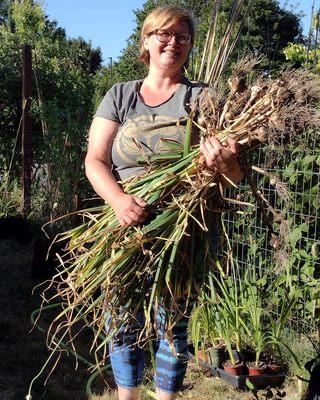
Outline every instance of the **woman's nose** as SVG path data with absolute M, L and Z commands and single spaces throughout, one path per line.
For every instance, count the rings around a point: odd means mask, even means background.
M 177 35 L 172 35 L 169 42 L 167 43 L 172 44 L 176 44 L 177 43 L 176 36 Z

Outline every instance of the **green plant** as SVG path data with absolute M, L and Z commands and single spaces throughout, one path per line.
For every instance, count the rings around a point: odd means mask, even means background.
M 258 287 L 255 279 L 250 280 L 246 276 L 244 283 L 244 289 L 242 293 L 243 305 L 243 312 L 245 321 L 250 334 L 249 340 L 255 352 L 255 365 L 258 366 L 260 362 L 260 357 L 262 353 L 266 348 L 269 342 L 267 327 L 264 317 L 263 296 L 265 296 Z
M 10 215 L 15 215 L 19 213 L 21 205 L 21 197 L 22 195 L 21 188 L 17 179 L 10 181 L 8 174 L 5 172 L 2 177 L 0 183 L 0 217 L 6 217 Z
M 302 368 L 300 362 L 295 353 L 292 349 L 291 345 L 284 339 L 284 335 L 286 328 L 295 309 L 299 295 L 299 289 L 293 288 L 289 291 L 278 287 L 276 294 L 279 298 L 278 302 L 279 306 L 277 313 L 269 315 L 269 340 L 270 344 L 276 348 L 281 358 L 281 345 L 288 351 L 295 362 L 297 366 L 301 371 Z M 271 300 L 275 298 L 272 296 Z
M 101 59 L 100 50 L 91 48 L 91 44 L 81 39 L 68 39 L 65 31 L 57 26 L 56 22 L 49 20 L 39 2 L 27 0 L 21 2 L 9 2 L 7 11 L 10 18 L 0 25 L 0 68 L 1 72 L 0 91 L 0 102 L 1 106 L 0 123 L 1 136 L 0 141 L 0 170 L 10 167 L 10 181 L 18 180 L 21 174 L 18 147 L 16 141 L 21 116 L 20 103 L 22 58 L 21 53 L 21 46 L 27 43 L 31 46 L 34 82 L 31 97 L 31 112 L 33 120 L 33 131 L 38 133 L 33 137 L 32 154 L 35 170 L 43 169 L 43 174 L 46 179 L 44 194 L 39 209 L 43 212 L 42 219 L 48 220 L 79 208 L 78 198 L 86 192 L 81 181 L 84 149 L 86 145 L 86 138 L 93 111 L 93 95 L 95 83 L 93 76 L 100 67 Z
M 236 364 L 236 362 L 233 350 L 236 349 L 239 353 L 244 349 L 244 337 L 251 335 L 244 318 L 244 308 L 241 301 L 242 297 L 242 283 L 229 276 L 210 274 L 209 279 L 209 286 L 208 305 L 211 309 L 211 314 L 216 327 L 218 334 L 223 340 L 226 346 L 232 364 Z
M 193 311 L 191 318 L 190 334 L 190 338 L 192 341 L 194 348 L 196 358 L 200 349 L 204 353 L 211 347 L 218 347 L 222 346 L 223 342 L 220 336 L 219 327 L 219 323 L 220 322 L 216 321 L 215 310 L 212 306 L 211 301 L 207 299 L 204 293 L 202 291 L 202 295 L 198 301 L 197 305 Z

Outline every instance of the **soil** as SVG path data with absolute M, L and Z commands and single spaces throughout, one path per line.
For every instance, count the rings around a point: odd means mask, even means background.
M 231 360 L 228 360 L 226 361 L 222 364 L 229 368 L 232 368 L 242 366 L 244 365 L 243 362 L 236 362 L 234 365 Z
M 259 363 L 257 365 L 255 361 L 251 361 L 246 363 L 248 367 L 257 369 L 262 368 L 264 368 L 267 364 L 261 361 L 257 362 Z

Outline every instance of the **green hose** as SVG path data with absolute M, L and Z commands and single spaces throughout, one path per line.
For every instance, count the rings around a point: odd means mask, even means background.
M 26 400 L 32 400 L 31 392 L 33 384 L 35 381 L 42 373 L 52 357 L 56 349 L 60 347 L 64 348 L 70 354 L 71 354 L 88 367 L 94 367 L 95 365 L 73 350 L 70 346 L 66 345 L 63 340 L 67 333 L 67 330 L 63 335 L 50 355 L 37 375 L 33 379 L 30 384 Z M 32 325 L 37 327 L 38 330 L 46 334 L 46 331 L 40 325 L 36 323 L 36 316 L 41 312 L 60 307 L 64 304 L 62 303 L 57 303 L 46 306 L 37 309 L 32 312 L 30 317 Z M 92 393 L 91 386 L 99 374 L 101 372 L 110 368 L 111 366 L 110 364 L 106 364 L 104 367 L 94 372 L 89 378 L 85 386 L 86 394 L 91 397 Z M 80 310 L 77 311 L 81 314 Z
M 81 356 L 76 352 L 70 347 L 71 346 L 66 345 L 62 340 L 59 345 L 63 348 L 67 350 L 67 352 L 71 354 L 82 362 L 89 367 L 93 367 L 94 365 L 95 364 L 89 362 L 88 360 Z M 37 324 L 36 324 L 34 316 L 43 310 L 47 310 L 55 308 L 62 305 L 62 303 L 58 303 L 50 305 L 38 309 L 32 312 L 30 319 L 33 324 L 34 325 L 42 332 L 46 333 L 46 331 Z
M 86 386 L 86 394 L 89 396 L 93 395 L 91 388 L 92 385 L 95 380 L 99 375 L 99 374 L 105 370 L 109 369 L 110 368 L 110 364 L 108 364 L 106 365 L 100 369 L 91 374 L 91 375 L 87 381 Z

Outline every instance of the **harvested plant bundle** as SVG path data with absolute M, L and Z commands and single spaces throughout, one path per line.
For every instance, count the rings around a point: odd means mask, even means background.
M 167 311 L 167 330 L 169 339 L 172 327 L 186 311 L 191 300 L 196 296 L 209 268 L 214 264 L 210 255 L 207 223 L 208 203 L 219 195 L 219 174 L 205 168 L 199 164 L 199 146 L 190 146 L 191 130 L 193 123 L 199 128 L 203 136 L 214 135 L 224 144 L 231 137 L 242 144 L 242 154 L 260 142 L 287 140 L 307 127 L 320 127 L 320 119 L 316 107 L 320 94 L 317 83 L 303 70 L 286 71 L 276 80 L 265 80 L 260 78 L 250 87 L 246 87 L 246 73 L 252 66 L 252 61 L 247 60 L 236 67 L 229 81 L 230 93 L 228 97 L 215 94 L 214 90 L 205 89 L 193 107 L 187 122 L 185 146 L 167 139 L 168 153 L 146 157 L 146 173 L 123 182 L 124 192 L 144 198 L 149 204 L 150 218 L 142 225 L 135 227 L 120 227 L 113 211 L 108 205 L 85 210 L 80 213 L 85 221 L 82 225 L 60 235 L 56 240 L 68 240 L 67 251 L 61 258 L 61 270 L 55 277 L 53 282 L 57 288 L 57 296 L 61 296 L 66 305 L 63 311 L 55 320 L 59 327 L 71 326 L 80 319 L 86 318 L 86 322 L 96 328 L 96 339 L 103 329 L 106 312 L 110 318 L 109 333 L 115 333 L 122 325 L 135 318 L 137 312 L 143 310 L 146 322 L 141 334 L 141 339 L 153 337 L 152 311 L 160 302 Z M 68 323 L 59 325 L 59 321 L 65 317 Z M 183 305 L 176 300 L 184 298 Z

